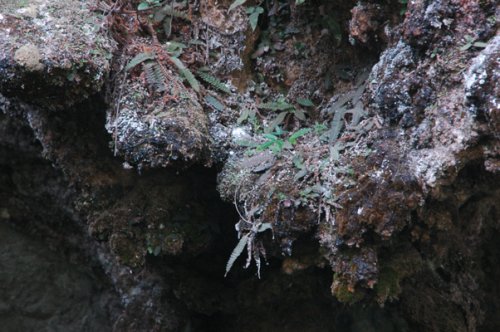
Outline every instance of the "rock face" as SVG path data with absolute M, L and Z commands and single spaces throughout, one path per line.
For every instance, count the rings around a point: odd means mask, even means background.
M 0 227 L 0 236 L 2 248 L 0 258 L 0 280 L 2 285 L 0 289 L 1 300 L 0 305 L 1 309 L 0 314 L 3 331 L 13 331 L 17 330 L 30 331 L 47 329 L 52 330 L 78 331 L 87 330 L 102 331 L 111 329 L 112 317 L 106 315 L 108 307 L 116 306 L 116 299 L 111 291 L 104 288 L 107 283 L 98 284 L 103 281 L 89 271 L 84 271 L 77 264 L 68 262 L 42 243 L 17 232 L 3 223 Z
M 101 29 L 102 20 L 89 11 L 89 3 L 77 1 L 54 1 L 32 0 L 25 1 L 3 0 L 0 19 L 0 43 L 2 47 L 0 54 L 0 90 L 7 96 L 13 96 L 50 109 L 60 109 L 71 106 L 76 102 L 84 100 L 102 89 L 105 77 L 109 74 L 111 56 L 115 43 L 107 37 Z
M 495 1 L 412 1 L 406 5 L 396 1 L 330 1 L 292 6 L 240 7 L 228 11 L 231 1 L 184 2 L 149 8 L 139 1 L 97 2 L 35 0 L 23 2 L 3 0 L 0 15 L 0 209 L 1 233 L 5 238 L 6 253 L 1 257 L 3 283 L 0 323 L 12 330 L 19 320 L 30 316 L 26 331 L 50 325 L 56 330 L 175 331 L 496 331 L 500 326 L 499 256 L 500 144 L 500 39 L 497 30 L 499 8 Z M 65 311 L 54 300 L 57 295 L 71 310 Z M 240 255 L 246 256 L 248 270 L 242 272 Z M 43 242 L 62 256 L 41 247 Z M 34 278 L 28 295 L 24 289 Z

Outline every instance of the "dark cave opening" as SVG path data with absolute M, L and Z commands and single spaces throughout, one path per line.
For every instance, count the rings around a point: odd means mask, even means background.
M 341 304 L 329 293 L 332 275 L 329 267 L 310 267 L 286 270 L 286 260 L 275 243 L 268 264 L 263 264 L 261 280 L 257 278 L 254 266 L 243 270 L 244 256 L 239 258 L 228 277 L 224 279 L 224 267 L 237 240 L 234 225 L 239 218 L 232 204 L 222 202 L 216 189 L 217 169 L 194 168 L 189 170 L 146 170 L 139 174 L 135 171 L 124 169 L 109 147 L 110 136 L 103 130 L 105 104 L 98 98 L 65 113 L 39 113 L 35 128 L 30 129 L 22 117 L 2 117 L 2 125 L 18 133 L 15 142 L 6 150 L 8 137 L 2 137 L 1 145 L 5 156 L 1 161 L 2 171 L 2 211 L 8 222 L 19 232 L 29 234 L 31 242 L 57 252 L 62 258 L 84 268 L 97 285 L 93 294 L 107 298 L 106 306 L 91 307 L 114 323 L 123 309 L 125 290 L 112 271 L 117 263 L 127 265 L 139 279 L 127 279 L 128 287 L 141 280 L 142 276 L 154 275 L 151 288 L 140 286 L 146 298 L 160 284 L 157 309 L 164 305 L 174 306 L 183 326 L 194 331 L 271 331 L 360 331 L 369 326 L 388 326 L 386 331 L 401 331 L 389 311 L 378 307 L 358 305 L 352 307 Z M 160 231 L 161 224 L 183 236 L 182 250 L 178 252 L 167 246 L 160 254 L 144 252 L 144 260 L 126 262 L 126 251 L 131 248 L 142 253 L 150 238 L 149 230 Z M 295 242 L 293 258 L 315 254 L 318 249 L 311 234 Z M 126 241 L 127 246 L 119 247 L 115 237 Z M 18 146 L 23 146 L 26 153 L 15 153 Z M 47 315 L 32 325 L 44 324 Z M 145 306 L 145 300 L 139 296 L 138 305 Z M 47 299 L 58 294 L 46 294 Z M 79 330 L 74 325 L 67 330 Z M 111 252 L 105 247 L 110 242 Z M 292 260 L 288 264 L 298 264 Z

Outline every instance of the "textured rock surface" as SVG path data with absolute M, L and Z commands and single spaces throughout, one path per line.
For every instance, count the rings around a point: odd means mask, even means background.
M 70 252 L 79 264 L 104 272 L 109 300 L 108 306 L 95 305 L 96 317 L 108 317 L 114 331 L 256 331 L 496 331 L 499 327 L 499 216 L 500 150 L 499 71 L 500 41 L 497 32 L 498 5 L 493 1 L 410 1 L 403 17 L 399 1 L 375 2 L 338 1 L 271 8 L 259 18 L 259 27 L 252 33 L 243 7 L 227 14 L 230 2 L 176 3 L 170 32 L 164 22 L 150 21 L 149 10 L 136 12 L 138 1 L 120 2 L 117 6 L 101 1 L 92 14 L 88 2 L 28 2 L 20 9 L 17 2 L 7 1 L 0 18 L 0 92 L 0 218 L 20 231 L 43 238 L 51 247 Z M 223 278 L 227 260 L 237 241 L 236 232 L 247 241 L 250 268 L 242 271 L 242 258 L 237 259 L 227 278 Z M 202 65 L 222 82 L 195 85 L 186 70 L 196 74 Z M 114 36 L 118 47 L 109 66 L 107 56 L 115 44 L 109 37 Z M 69 27 L 68 15 L 76 16 L 81 24 Z M 133 59 L 142 53 L 152 54 L 132 66 Z M 97 28 L 102 25 L 111 33 L 107 35 Z M 254 276 L 257 262 L 261 279 Z M 216 162 L 218 168 L 201 168 Z
M 111 329 L 112 318 L 108 313 L 109 307 L 116 305 L 116 298 L 106 287 L 106 283 L 102 283 L 102 277 L 82 268 L 76 261 L 71 263 L 60 253 L 52 251 L 43 243 L 36 239 L 30 238 L 3 224 L 0 227 L 0 319 L 3 331 L 38 331 L 42 330 L 61 331 L 102 331 Z M 5 223 L 5 211 L 3 217 Z
M 115 43 L 108 38 L 102 29 L 102 20 L 89 10 L 90 3 L 86 1 L 55 1 L 33 0 L 24 1 L 10 0 L 3 0 L 0 4 L 0 92 L 8 96 L 12 96 L 38 104 L 50 109 L 60 109 L 85 99 L 101 90 L 105 77 L 109 74 L 111 54 Z

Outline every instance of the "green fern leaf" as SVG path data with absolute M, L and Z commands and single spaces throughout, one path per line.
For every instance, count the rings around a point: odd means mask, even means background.
M 128 71 L 132 69 L 139 64 L 147 60 L 151 60 L 155 59 L 156 55 L 154 53 L 144 52 L 138 54 L 131 59 L 125 68 L 126 71 Z
M 219 111 L 223 111 L 224 109 L 224 105 L 218 101 L 215 97 L 209 95 L 205 97 L 205 101 L 211 106 L 215 109 Z
M 266 128 L 265 132 L 268 133 L 272 132 L 276 127 L 282 124 L 282 123 L 285 119 L 288 113 L 286 112 L 281 112 L 270 122 L 268 127 Z
M 313 102 L 309 99 L 305 98 L 298 98 L 297 97 L 296 102 L 302 106 L 307 107 L 313 107 L 315 106 Z
M 199 82 L 198 82 L 193 74 L 184 64 L 180 59 L 173 57 L 170 58 L 179 71 L 180 74 L 186 79 L 193 89 L 197 92 L 201 91 L 200 90 Z
M 256 106 L 261 109 L 265 109 L 274 111 L 278 110 L 282 111 L 289 110 L 294 108 L 294 106 L 288 103 L 280 101 L 276 102 L 263 103 L 259 105 Z
M 201 79 L 215 88 L 223 92 L 230 94 L 231 92 L 229 88 L 223 83 L 220 80 L 213 76 L 202 71 L 197 71 L 197 74 Z
M 247 234 L 243 236 L 242 237 L 235 248 L 231 254 L 229 259 L 226 265 L 226 271 L 224 277 L 226 277 L 233 265 L 236 260 L 241 254 L 247 245 L 249 237 L 249 234 Z
M 296 144 L 298 138 L 305 135 L 311 131 L 311 129 L 309 128 L 302 128 L 291 135 L 288 139 L 289 143 L 293 145 Z
M 184 12 L 174 9 L 171 5 L 167 5 L 162 8 L 156 11 L 153 17 L 153 21 L 156 23 L 162 22 L 164 18 L 168 15 L 168 16 L 181 18 L 186 20 L 190 20 L 189 19 L 188 15 Z
M 230 6 L 228 10 L 228 12 L 229 12 L 242 5 L 247 1 L 245 0 L 235 0 Z
M 166 77 L 161 67 L 158 63 L 154 62 L 148 62 L 143 65 L 146 79 L 147 83 L 155 90 L 159 92 L 162 92 L 166 90 L 166 84 L 165 86 Z
M 343 108 L 336 110 L 334 117 L 331 124 L 331 128 L 328 133 L 330 142 L 336 141 L 338 138 L 342 129 L 343 125 L 343 120 L 347 111 L 343 106 Z

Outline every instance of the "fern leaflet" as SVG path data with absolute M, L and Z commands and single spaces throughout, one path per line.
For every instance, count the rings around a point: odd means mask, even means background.
M 235 248 L 234 249 L 227 263 L 226 268 L 225 277 L 226 277 L 233 265 L 236 260 L 241 254 L 247 245 L 248 244 L 249 236 L 251 234 L 247 234 L 242 236 L 242 237 Z
M 160 9 L 160 10 L 156 11 L 153 17 L 153 21 L 156 23 L 160 22 L 168 15 L 172 17 L 177 17 L 182 19 L 189 20 L 189 18 L 187 14 L 181 11 L 174 9 L 171 5 L 167 5 Z
M 158 92 L 162 92 L 166 90 L 165 81 L 166 81 L 166 77 L 161 67 L 158 63 L 154 62 L 149 62 L 144 64 L 144 69 L 146 80 L 151 87 Z
M 139 64 L 147 60 L 151 60 L 155 59 L 155 55 L 154 53 L 144 52 L 138 54 L 132 58 L 125 68 L 126 71 L 128 71 L 132 69 Z
M 231 92 L 230 90 L 225 84 L 215 77 L 202 71 L 197 71 L 197 74 L 201 79 L 215 88 L 223 92 L 230 94 Z
M 347 112 L 347 111 L 344 107 L 340 109 L 337 109 L 335 113 L 331 124 L 331 128 L 328 133 L 330 142 L 336 141 L 338 139 L 342 129 L 344 123 L 343 122 L 344 117 Z
M 197 92 L 201 91 L 200 90 L 199 82 L 198 82 L 193 74 L 184 64 L 181 60 L 175 57 L 170 58 L 174 64 L 177 68 L 180 74 L 186 79 L 193 89 Z
M 283 101 L 279 101 L 277 102 L 273 102 L 263 103 L 256 106 L 261 109 L 265 109 L 274 111 L 278 110 L 282 111 L 289 110 L 294 108 L 294 106 L 290 104 Z
M 215 98 L 215 97 L 209 95 L 205 97 L 205 101 L 211 106 L 215 109 L 222 112 L 224 109 L 224 105 Z

